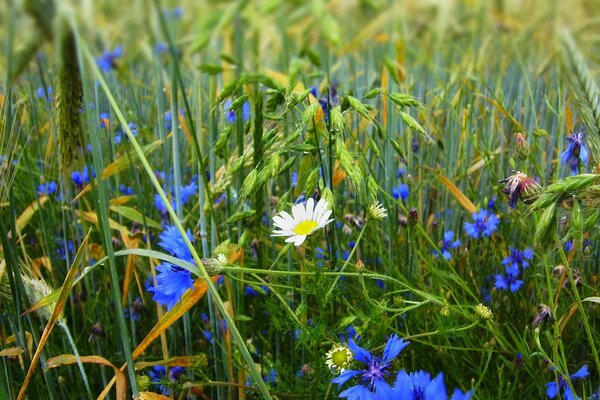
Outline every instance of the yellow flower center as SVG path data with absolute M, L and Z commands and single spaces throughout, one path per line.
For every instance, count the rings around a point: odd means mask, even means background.
M 318 225 L 318 223 L 309 219 L 298 224 L 294 229 L 294 233 L 301 235 L 307 235 L 311 233 Z
M 338 351 L 334 352 L 331 358 L 333 364 L 341 368 L 345 368 L 348 364 L 349 363 L 349 359 L 346 348 Z

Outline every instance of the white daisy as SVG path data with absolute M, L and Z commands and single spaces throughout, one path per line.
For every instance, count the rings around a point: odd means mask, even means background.
M 340 374 L 344 372 L 346 368 L 353 359 L 353 355 L 352 351 L 348 348 L 344 346 L 334 346 L 331 350 L 327 352 L 326 357 L 326 364 L 330 370 L 334 374 Z
M 272 236 L 289 236 L 285 241 L 289 243 L 293 242 L 295 246 L 299 246 L 305 241 L 306 237 L 315 231 L 322 228 L 334 219 L 328 219 L 332 212 L 329 208 L 328 202 L 322 197 L 315 206 L 313 198 L 309 198 L 305 204 L 297 204 L 292 207 L 292 215 L 285 211 L 279 212 L 281 213 L 273 218 L 274 226 L 279 229 L 274 230 Z

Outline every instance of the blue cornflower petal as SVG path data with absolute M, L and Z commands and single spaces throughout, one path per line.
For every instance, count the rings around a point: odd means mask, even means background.
M 459 389 L 455 389 L 455 390 L 451 398 L 451 400 L 469 400 L 472 396 L 474 393 L 473 389 L 465 393 L 463 392 Z
M 386 344 L 383 353 L 382 363 L 388 363 L 398 356 L 398 355 L 404 348 L 410 344 L 410 341 L 405 341 L 401 339 L 395 334 L 391 335 Z
M 571 375 L 570 376 L 571 380 L 576 379 L 582 379 L 586 378 L 589 374 L 588 369 L 588 367 L 585 363 L 578 371 Z
M 157 266 L 156 269 L 159 272 L 156 277 L 156 285 L 148 289 L 149 293 L 153 293 L 153 300 L 162 305 L 166 305 L 169 310 L 178 303 L 185 292 L 189 289 L 193 289 L 193 280 L 191 277 L 189 272 L 185 270 L 175 270 L 171 264 L 166 263 Z
M 362 385 L 356 385 L 349 388 L 340 393 L 339 398 L 346 398 L 349 400 L 376 400 L 375 394 Z
M 181 234 L 176 226 L 165 226 L 164 230 L 159 237 L 161 240 L 158 244 L 164 249 L 176 257 L 186 261 L 192 262 L 193 258 L 189 249 L 185 243 Z M 186 234 L 189 240 L 193 242 L 193 237 L 189 229 L 187 229 Z
M 337 384 L 338 384 L 338 388 L 340 387 L 349 380 L 358 375 L 362 373 L 362 371 L 350 370 L 345 370 L 345 371 L 335 378 L 331 380 L 332 383 Z
M 370 363 L 373 357 L 370 352 L 362 348 L 355 343 L 353 339 L 349 339 L 349 341 L 348 345 L 353 354 L 355 359 L 362 362 L 366 364 Z

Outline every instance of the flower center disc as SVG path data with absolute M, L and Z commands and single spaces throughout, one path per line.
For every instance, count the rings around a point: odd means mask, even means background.
M 299 223 L 294 229 L 294 233 L 301 235 L 307 235 L 311 233 L 318 225 L 318 223 L 314 221 L 310 220 L 309 220 Z
M 334 353 L 332 357 L 332 361 L 334 365 L 339 366 L 337 367 L 345 368 L 348 363 L 348 356 L 346 352 L 347 351 L 342 350 Z

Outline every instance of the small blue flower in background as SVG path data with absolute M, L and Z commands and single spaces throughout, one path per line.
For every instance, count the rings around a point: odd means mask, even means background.
M 100 69 L 104 71 L 109 71 L 117 68 L 116 60 L 122 56 L 123 52 L 121 46 L 118 46 L 112 51 L 105 50 L 101 56 L 97 57 L 97 62 Z
M 124 313 L 125 318 L 128 319 L 132 318 L 131 319 L 136 322 L 140 319 L 140 314 L 144 309 L 145 307 L 143 302 L 140 297 L 137 297 L 135 301 L 133 303 L 129 304 L 129 307 L 125 308 Z
M 78 187 L 81 187 L 86 184 L 90 181 L 90 174 L 89 174 L 87 166 L 84 166 L 83 170 L 81 171 L 73 171 L 71 175 L 72 182 Z M 95 172 L 92 172 L 92 177 L 96 176 Z
M 446 260 L 450 260 L 452 256 L 449 250 L 451 249 L 455 249 L 461 245 L 460 239 L 454 240 L 455 235 L 453 231 L 445 231 L 444 236 L 441 247 L 440 246 L 440 251 L 442 255 Z M 433 253 L 434 255 L 439 256 L 438 252 L 434 250 Z
M 400 199 L 400 198 L 404 201 L 406 200 L 409 195 L 409 188 L 407 184 L 402 183 L 392 189 L 392 196 L 396 199 Z
M 109 113 L 105 112 L 99 114 L 99 126 L 101 129 L 106 128 L 110 126 L 110 118 Z
M 57 183 L 53 181 L 49 182 L 47 182 L 39 185 L 38 188 L 38 193 L 37 191 L 38 196 L 55 194 L 57 191 Z
M 296 172 L 292 172 L 291 175 L 291 186 L 292 188 L 296 188 L 298 183 L 298 173 Z
M 529 265 L 528 259 L 530 261 L 533 257 L 533 251 L 531 248 L 527 248 L 522 251 L 516 249 L 511 247 L 510 250 L 510 255 L 503 259 L 502 264 L 503 266 L 508 264 L 512 266 L 516 266 L 526 269 Z
M 73 242 L 71 240 L 67 240 L 66 243 L 62 241 L 59 241 L 58 247 L 57 249 L 57 253 L 62 260 L 66 260 L 67 258 L 67 251 L 71 258 L 74 256 L 75 250 Z
M 258 292 L 251 286 L 250 285 L 246 285 L 244 291 L 245 295 L 248 296 L 252 297 L 256 297 L 258 296 Z
M 148 373 L 148 375 L 151 379 L 151 381 L 163 394 L 168 396 L 170 392 L 168 385 L 167 387 L 166 370 L 165 366 L 160 365 L 152 368 Z M 169 369 L 169 381 L 174 382 L 185 372 L 185 368 L 179 366 L 175 366 Z
M 392 362 L 399 354 L 410 342 L 399 338 L 397 335 L 393 334 L 389 338 L 385 346 L 382 357 L 376 357 L 366 350 L 358 346 L 353 339 L 349 339 L 348 347 L 354 355 L 354 359 L 365 364 L 365 368 L 361 370 L 355 370 L 347 369 L 331 381 L 340 387 L 354 377 L 360 377 L 360 383 L 347 389 L 340 393 L 339 397 L 353 399 L 384 399 L 391 394 L 392 389 L 386 380 L 393 372 L 388 370 L 391 366 Z
M 520 272 L 519 268 L 516 264 L 512 264 L 506 268 L 505 274 L 503 275 L 495 274 L 495 287 L 500 290 L 509 290 L 514 293 L 520 289 L 524 282 L 518 279 Z
M 232 99 L 227 99 L 224 103 L 224 110 L 226 118 L 226 123 L 234 123 L 236 120 L 236 110 L 231 110 L 232 103 Z M 250 105 L 246 100 L 242 106 L 242 116 L 244 123 L 250 119 Z
M 474 212 L 472 215 L 473 219 L 473 223 L 465 222 L 464 225 L 465 232 L 470 236 L 477 239 L 477 238 L 487 236 L 491 236 L 491 234 L 497 230 L 499 222 L 499 218 L 495 214 L 491 213 L 486 210 L 481 210 L 478 212 Z
M 127 196 L 134 195 L 134 190 L 130 187 L 123 184 L 122 183 L 119 187 L 119 189 L 123 195 L 129 195 Z
M 561 164 L 569 164 L 571 169 L 571 174 L 574 175 L 579 172 L 579 160 L 586 166 L 588 161 L 588 151 L 584 142 L 583 139 L 585 135 L 583 132 L 571 132 L 571 136 L 566 138 L 569 143 L 567 148 L 560 156 L 560 160 Z
M 562 374 L 558 373 L 557 376 L 557 381 L 548 382 L 546 385 L 546 393 L 549 399 L 554 399 L 559 393 L 562 388 L 562 397 L 566 400 L 571 400 L 580 399 L 577 395 L 573 393 L 568 384 L 566 380 Z M 571 381 L 578 379 L 585 379 L 589 374 L 587 365 L 584 364 L 579 370 L 570 376 Z
M 36 96 L 39 98 L 46 100 L 46 101 L 51 103 L 53 101 L 53 97 L 52 96 L 53 90 L 51 86 L 46 87 L 46 89 L 43 89 L 45 88 L 41 86 L 36 88 Z
M 180 187 L 181 205 L 185 206 L 188 201 L 189 201 L 190 197 L 196 194 L 198 190 L 198 186 L 194 180 L 192 180 L 189 185 L 183 186 Z M 154 198 L 154 203 L 156 208 L 162 215 L 166 215 L 168 212 L 166 206 L 159 195 L 155 193 Z M 171 204 L 174 210 L 177 210 L 176 203 L 174 197 L 174 193 L 172 192 Z M 169 194 L 167 190 L 165 190 L 166 194 Z

